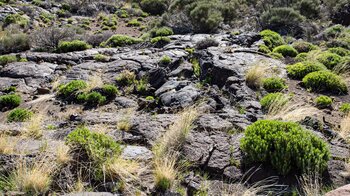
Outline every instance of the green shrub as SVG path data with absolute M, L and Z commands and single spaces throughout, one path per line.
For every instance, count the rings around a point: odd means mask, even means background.
M 152 96 L 147 96 L 145 99 L 148 101 L 154 101 L 156 99 Z
M 107 84 L 108 85 L 104 85 L 102 88 L 102 94 L 108 98 L 112 98 L 116 96 L 118 93 L 119 95 L 119 91 L 117 87 L 116 86 Z
M 326 67 L 322 64 L 318 62 L 304 61 L 305 62 L 301 62 L 291 65 L 289 65 L 286 67 L 287 71 L 289 77 L 293 79 L 298 79 L 298 80 L 302 79 L 308 74 L 312 72 L 324 70 L 326 70 Z
M 270 77 L 272 78 L 267 78 L 263 80 L 263 86 L 266 91 L 270 92 L 274 92 L 281 91 L 287 87 L 285 83 L 285 80 L 281 78 L 275 77 Z
M 100 62 L 107 62 L 108 61 L 108 57 L 105 55 L 101 54 L 97 54 L 95 55 L 94 56 L 94 60 Z
M 136 27 L 141 26 L 141 24 L 137 19 L 134 19 L 130 20 L 127 24 L 127 26 L 132 27 Z
M 151 43 L 154 44 L 163 46 L 169 43 L 170 43 L 171 39 L 170 41 L 170 38 L 166 37 L 159 36 L 161 37 L 156 37 L 151 39 Z
M 2 108 L 12 109 L 20 105 L 21 101 L 22 101 L 20 96 L 19 95 L 11 94 L 9 95 L 4 95 L 0 96 L 0 110 L 4 109 Z
M 218 10 L 218 5 L 215 5 L 216 2 L 208 1 L 197 1 L 197 3 L 194 7 L 189 13 L 189 17 L 193 26 L 194 26 L 194 30 L 197 32 L 206 33 L 215 32 L 218 28 L 220 24 L 220 23 L 224 21 L 223 13 L 219 8 Z
M 9 14 L 11 15 L 7 15 L 4 20 L 4 25 L 7 26 L 11 24 L 15 24 L 20 25 L 20 27 L 24 28 L 28 26 L 29 24 L 29 20 L 21 15 L 19 14 Z
M 101 43 L 101 46 L 104 47 L 120 47 L 135 44 L 142 42 L 142 40 L 140 39 L 135 38 L 124 35 L 122 35 L 116 34 L 118 35 L 114 35 L 111 37 L 105 42 Z
M 317 60 L 326 66 L 328 69 L 332 69 L 339 64 L 342 59 L 342 57 L 336 54 L 329 52 L 324 52 L 322 53 L 317 56 Z
M 142 10 L 153 15 L 159 15 L 163 14 L 166 10 L 167 9 L 167 5 L 165 0 L 142 0 L 140 4 Z
M 306 53 L 311 51 L 312 50 L 318 49 L 317 48 L 317 46 L 316 46 L 311 43 L 303 41 L 297 41 L 293 43 L 292 46 L 294 48 L 299 52 L 297 53 Z
M 75 99 L 79 91 L 80 91 L 86 88 L 87 87 L 87 83 L 85 81 L 79 80 L 74 80 L 64 85 L 61 85 L 58 92 L 59 95 L 67 99 Z
M 74 41 L 61 41 L 58 46 L 57 51 L 63 53 L 77 51 L 81 51 L 92 48 L 92 46 L 88 44 L 84 41 L 76 40 L 72 40 Z
M 26 109 L 18 108 L 13 110 L 8 114 L 7 119 L 7 121 L 10 122 L 23 122 L 29 120 L 33 115 L 34 114 L 30 111 Z
M 118 75 L 116 78 L 117 83 L 122 86 L 128 86 L 134 84 L 136 80 L 136 76 L 134 72 L 131 72 L 127 70 L 125 70 L 119 74 Z
M 148 80 L 145 78 L 143 78 L 138 81 L 136 81 L 136 91 L 143 94 L 147 92 L 148 90 Z
M 25 33 L 18 33 L 6 32 L 5 30 L 5 36 L 0 37 L 0 54 L 22 52 L 30 49 L 28 35 Z
M 296 57 L 298 54 L 297 50 L 295 50 L 292 46 L 286 45 L 283 45 L 279 46 L 273 49 L 274 54 L 275 53 L 279 53 L 283 55 L 285 57 L 289 56 L 290 57 Z
M 247 127 L 244 138 L 241 141 L 240 146 L 243 152 L 245 152 L 249 161 L 253 162 L 264 163 L 271 166 L 278 171 L 279 174 L 286 175 L 291 171 L 294 170 L 304 173 L 313 172 L 322 173 L 327 167 L 327 163 L 330 158 L 330 153 L 326 143 L 321 139 L 309 131 L 302 128 L 299 124 L 291 122 L 284 122 L 272 120 L 260 120 Z
M 350 50 L 348 50 L 344 48 L 340 47 L 335 47 L 337 48 L 329 48 L 328 51 L 332 53 L 336 54 L 342 57 L 346 56 L 350 56 Z
M 332 26 L 324 30 L 324 34 L 325 38 L 329 39 L 332 38 L 338 37 L 342 32 L 345 28 L 344 26 L 338 24 L 333 26 Z
M 16 62 L 17 62 L 17 57 L 13 55 L 3 55 L 1 56 L 0 57 L 0 65 L 5 65 L 9 63 Z
M 165 55 L 161 58 L 160 63 L 166 65 L 170 64 L 172 60 L 169 56 Z
M 160 27 L 162 28 L 158 28 L 155 33 L 155 36 L 153 37 L 165 36 L 169 36 L 174 34 L 173 30 L 169 27 Z
M 260 46 L 259 44 L 259 48 L 258 51 L 266 54 L 270 53 L 271 51 L 265 44 L 261 44 Z
M 270 93 L 266 95 L 260 100 L 260 104 L 261 104 L 263 110 L 268 111 L 271 107 L 272 105 L 277 103 L 281 106 L 285 105 L 289 100 L 290 95 L 286 95 L 282 93 L 278 92 L 276 93 Z
M 350 112 L 350 103 L 344 103 L 340 106 L 339 110 L 344 113 L 347 114 L 349 114 Z
M 110 137 L 102 133 L 92 132 L 86 128 L 82 127 L 83 128 L 78 128 L 73 131 L 69 133 L 66 139 L 66 143 L 73 149 L 75 149 L 78 153 L 82 153 L 87 155 L 88 159 L 92 162 L 93 166 L 88 167 L 93 168 L 95 173 L 96 177 L 102 177 L 103 165 L 109 159 L 120 155 L 122 150 L 121 146 Z
M 104 104 L 106 101 L 106 97 L 102 95 L 101 94 L 101 93 L 93 91 L 93 92 L 88 93 L 86 96 L 86 104 L 89 106 L 95 106 Z
M 327 71 L 316 71 L 318 72 L 314 72 L 310 73 L 303 78 L 303 83 L 305 87 L 313 91 L 318 92 L 328 92 L 340 94 L 346 94 L 348 91 L 348 89 L 345 82 L 337 75 L 331 72 Z
M 264 30 L 260 32 L 260 36 L 261 35 L 264 42 L 267 47 L 271 50 L 272 50 L 276 47 L 284 44 L 283 38 L 276 32 L 269 30 Z
M 8 93 L 14 92 L 18 89 L 16 87 L 12 86 L 8 87 L 3 90 L 3 92 Z
M 308 53 L 300 53 L 295 57 L 295 61 L 299 62 L 306 61 L 308 56 Z
M 277 59 L 283 59 L 284 58 L 282 54 L 274 52 L 271 52 L 267 54 L 272 58 Z
M 320 96 L 316 98 L 315 101 L 317 107 L 321 109 L 328 108 L 332 105 L 333 101 L 333 99 L 327 96 Z

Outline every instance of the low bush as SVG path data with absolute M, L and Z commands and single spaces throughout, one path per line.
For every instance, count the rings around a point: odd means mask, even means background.
M 303 83 L 305 87 L 313 91 L 318 92 L 329 92 L 339 94 L 346 94 L 348 91 L 348 89 L 345 82 L 337 75 L 331 72 L 327 71 L 316 71 L 318 72 L 314 72 L 310 73 L 303 78 Z
M 260 103 L 262 107 L 262 109 L 268 112 L 271 108 L 272 105 L 273 107 L 273 104 L 279 104 L 277 105 L 282 106 L 286 104 L 289 100 L 289 95 L 286 95 L 282 93 L 278 92 L 276 93 L 270 93 L 264 96 L 260 101 Z
M 1 56 L 0 57 L 0 65 L 5 65 L 9 63 L 16 62 L 17 62 L 17 57 L 13 55 L 3 55 Z
M 266 54 L 270 53 L 271 51 L 265 44 L 261 44 L 260 46 L 259 44 L 259 48 L 258 51 Z
M 285 80 L 281 78 L 275 77 L 270 77 L 272 78 L 267 78 L 263 80 L 263 88 L 268 92 L 274 92 L 281 91 L 286 88 L 287 88 L 286 83 L 285 85 Z
M 264 30 L 260 32 L 260 36 L 261 35 L 263 40 L 265 44 L 269 49 L 270 50 L 272 50 L 276 47 L 284 44 L 284 41 L 282 37 L 276 32 L 269 30 Z
M 156 37 L 151 39 L 151 43 L 155 45 L 157 47 L 162 47 L 168 44 L 169 42 L 170 44 L 171 39 L 167 37 L 158 36 L 160 37 Z
M 33 115 L 34 114 L 30 111 L 26 109 L 18 108 L 13 110 L 8 114 L 7 119 L 7 121 L 10 122 L 23 122 L 29 120 Z
M 346 114 L 346 115 L 350 113 L 350 103 L 344 103 L 340 106 L 339 110 L 345 114 Z
M 142 0 L 140 3 L 142 10 L 153 15 L 159 15 L 163 14 L 166 10 L 167 9 L 167 5 L 165 0 Z
M 4 20 L 4 26 L 7 26 L 11 24 L 16 24 L 23 28 L 27 27 L 29 24 L 29 20 L 23 16 L 19 14 L 10 14 L 6 16 Z
M 275 53 L 279 53 L 283 55 L 285 57 L 289 56 L 290 57 L 296 57 L 298 55 L 298 51 L 291 46 L 287 45 L 282 45 L 280 46 L 279 46 L 273 49 L 274 54 Z
M 325 29 L 323 33 L 326 39 L 329 39 L 338 37 L 342 32 L 345 28 L 344 26 L 338 24 L 333 26 L 332 26 L 326 29 Z
M 337 48 L 329 48 L 328 51 L 332 53 L 336 54 L 342 57 L 346 56 L 350 56 L 350 50 L 340 47 L 335 47 Z
M 19 52 L 25 51 L 30 49 L 28 35 L 24 33 L 18 32 L 8 32 L 6 31 L 4 32 L 5 36 L 0 36 L 0 54 L 14 53 Z
M 109 99 L 114 98 L 118 93 L 119 95 L 119 91 L 117 87 L 116 86 L 107 84 L 108 85 L 104 85 L 102 88 L 102 94 L 108 98 Z
M 274 52 L 271 52 L 267 54 L 272 58 L 277 59 L 283 59 L 284 58 L 282 54 Z
M 87 87 L 87 83 L 85 81 L 79 80 L 74 80 L 64 85 L 61 85 L 59 88 L 58 94 L 64 98 L 70 100 L 75 100 L 75 99 L 77 96 L 79 91 L 81 91 Z
M 170 64 L 172 60 L 169 56 L 165 55 L 160 59 L 160 63 L 164 65 L 166 65 Z
M 302 128 L 299 124 L 291 122 L 284 122 L 272 120 L 260 120 L 247 127 L 244 138 L 241 140 L 240 147 L 247 154 L 247 159 L 253 162 L 263 163 L 271 166 L 278 171 L 279 174 L 285 175 L 289 174 L 293 169 L 301 173 L 306 173 L 311 172 L 322 173 L 327 167 L 327 163 L 330 158 L 330 153 L 326 143 L 321 139 L 309 131 Z
M 141 24 L 137 19 L 134 19 L 130 20 L 127 24 L 127 26 L 132 27 L 136 27 L 141 26 Z
M 189 13 L 189 18 L 191 21 L 195 32 L 204 33 L 208 33 L 215 32 L 218 28 L 220 24 L 220 23 L 224 21 L 223 13 L 222 12 L 216 3 L 218 3 L 219 2 L 211 1 L 197 1 Z M 233 10 L 232 13 L 234 13 Z
M 160 27 L 162 28 L 158 28 L 155 32 L 155 36 L 152 37 L 165 36 L 169 36 L 174 34 L 173 30 L 169 27 Z
M 122 35 L 116 34 L 118 35 L 114 35 L 107 40 L 106 42 L 102 42 L 101 45 L 103 47 L 120 47 L 135 44 L 142 42 L 142 40 L 140 39 L 135 38 L 124 35 Z
M 109 58 L 105 55 L 101 54 L 98 54 L 94 55 L 94 60 L 100 62 L 107 62 Z
M 96 106 L 104 104 L 106 101 L 106 97 L 102 95 L 101 94 L 101 93 L 93 91 L 94 92 L 91 92 L 87 94 L 86 95 L 86 104 L 89 106 Z
M 306 53 L 311 51 L 312 50 L 318 49 L 317 48 L 317 46 L 311 43 L 303 41 L 297 41 L 293 43 L 292 46 L 294 48 L 299 52 L 297 53 Z
M 118 85 L 124 86 L 128 86 L 134 84 L 136 80 L 136 76 L 135 73 L 127 70 L 125 70 L 119 74 L 118 75 L 116 78 L 116 83 L 117 81 Z
M 317 60 L 323 64 L 329 69 L 332 69 L 340 63 L 342 59 L 342 57 L 334 53 L 328 52 L 323 52 L 317 56 Z
M 220 43 L 213 38 L 206 38 L 204 39 L 203 39 L 197 42 L 195 46 L 197 48 L 195 49 L 201 50 L 206 49 L 210 47 L 217 47 L 219 44 Z
M 324 70 L 326 70 L 326 67 L 322 64 L 318 62 L 304 61 L 305 62 L 301 62 L 291 65 L 286 66 L 287 70 L 288 76 L 293 79 L 298 79 L 298 80 L 302 79 L 308 74 L 312 72 Z
M 320 96 L 315 99 L 316 106 L 320 109 L 328 108 L 331 107 L 332 103 L 333 103 L 333 99 L 327 96 Z
M 81 51 L 92 48 L 92 46 L 88 44 L 84 41 L 76 40 L 72 40 L 74 41 L 64 41 L 60 42 L 57 48 L 57 51 L 61 53 L 71 52 L 76 51 Z
M 3 108 L 12 109 L 20 105 L 21 101 L 22 101 L 20 96 L 19 95 L 11 94 L 9 95 L 4 95 L 0 96 L 0 110 L 1 110 L 5 109 Z
M 295 57 L 295 61 L 299 62 L 306 61 L 308 57 L 308 53 L 300 53 Z

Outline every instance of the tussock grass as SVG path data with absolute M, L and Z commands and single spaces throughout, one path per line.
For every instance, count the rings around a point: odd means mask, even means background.
M 6 136 L 7 135 L 0 135 L 0 154 L 14 154 L 16 150 L 15 149 L 18 142 L 18 138 Z
M 59 165 L 63 165 L 71 161 L 72 159 L 71 155 L 70 154 L 70 150 L 69 146 L 62 144 L 60 144 L 56 149 L 56 153 L 55 151 L 56 157 L 56 161 Z
M 289 121 L 296 122 L 300 121 L 304 119 L 308 116 L 312 116 L 317 115 L 320 111 L 315 107 L 307 105 L 302 105 L 294 101 L 290 101 L 284 105 L 281 105 L 277 104 L 273 109 L 274 112 L 270 113 L 265 117 L 268 119 L 280 119 L 284 121 Z
M 138 180 L 138 177 L 141 171 L 141 168 L 138 162 L 133 160 L 126 160 L 122 158 L 118 157 L 117 157 L 106 163 L 105 168 L 106 172 L 109 176 L 118 178 L 124 182 L 128 182 L 134 180 Z
M 43 135 L 43 131 L 42 124 L 43 126 L 44 115 L 40 113 L 33 115 L 28 122 L 24 127 L 24 131 L 23 136 L 26 137 L 37 139 L 41 138 Z
M 91 76 L 90 76 L 87 82 L 87 87 L 82 91 L 87 93 L 96 88 L 104 86 L 103 85 L 102 76 L 100 75 L 93 75 Z
M 350 140 L 350 114 L 349 114 L 345 116 L 341 122 L 341 128 L 339 134 L 339 135 L 347 141 L 349 142 Z
M 288 104 L 290 103 L 291 97 L 290 95 L 286 94 L 281 94 L 281 95 L 270 101 L 272 102 L 267 106 L 266 110 L 267 112 L 267 116 L 268 118 L 272 118 L 282 111 L 286 109 Z
M 263 80 L 267 75 L 267 73 L 268 67 L 263 65 L 255 65 L 248 69 L 245 76 L 245 78 L 247 86 L 253 89 L 258 89 L 262 86 L 262 82 Z
M 178 175 L 178 169 L 176 165 L 178 158 L 178 151 L 185 141 L 187 136 L 192 128 L 192 124 L 198 116 L 198 112 L 195 108 L 190 108 L 182 112 L 178 120 L 171 126 L 169 128 L 162 137 L 158 140 L 157 144 L 153 147 L 154 159 L 154 176 L 157 189 L 164 190 L 169 189 L 173 185 L 174 181 Z
M 315 172 L 314 174 L 306 174 L 300 177 L 299 182 L 301 188 L 301 192 L 300 195 L 313 196 L 318 196 L 323 195 L 322 192 L 322 185 L 320 176 Z

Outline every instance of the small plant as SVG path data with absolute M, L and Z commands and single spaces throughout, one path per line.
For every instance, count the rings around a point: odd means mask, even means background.
M 197 42 L 195 47 L 197 48 L 195 49 L 201 50 L 206 49 L 210 47 L 215 47 L 219 45 L 219 42 L 217 41 L 213 38 L 208 37 L 208 38 L 203 39 Z
M 261 35 L 266 46 L 271 50 L 272 50 L 278 46 L 283 45 L 284 43 L 283 38 L 276 32 L 269 30 L 264 30 L 260 32 L 260 36 Z
M 17 62 L 17 57 L 13 55 L 3 55 L 1 56 L 0 57 L 0 65 L 5 65 L 9 63 L 16 62 Z
M 141 26 L 141 24 L 137 19 L 133 19 L 129 21 L 127 25 L 127 26 L 132 27 L 136 27 Z
M 281 91 L 287 87 L 285 83 L 285 80 L 281 78 L 275 77 L 270 77 L 272 78 L 267 78 L 263 80 L 263 87 L 266 91 L 270 92 L 274 92 Z
M 319 109 L 330 108 L 333 102 L 333 99 L 327 96 L 320 96 L 316 98 L 315 101 L 316 105 Z
M 34 114 L 30 111 L 26 109 L 18 108 L 19 109 L 15 109 L 10 112 L 7 117 L 7 121 L 10 122 L 23 122 L 29 120 L 33 115 Z
M 305 61 L 304 62 L 300 62 L 292 65 L 289 65 L 286 67 L 287 69 L 288 76 L 293 79 L 297 79 L 299 80 L 305 77 L 307 74 L 318 71 L 324 70 L 328 69 L 322 64 L 317 62 Z
M 87 88 L 87 84 L 85 81 L 79 80 L 74 80 L 64 85 L 61 85 L 59 88 L 58 94 L 64 98 L 67 99 L 75 100 L 75 99 L 79 92 Z
M 317 46 L 316 46 L 311 43 L 303 41 L 297 41 L 293 43 L 292 46 L 294 48 L 300 53 L 306 53 L 311 51 L 312 50 L 318 49 L 317 48 Z
M 334 53 L 329 52 L 325 52 L 318 55 L 317 60 L 321 63 L 325 65 L 328 69 L 332 69 L 336 66 L 341 62 L 342 57 Z
M 284 58 L 282 54 L 274 52 L 271 52 L 267 54 L 272 58 L 277 59 L 283 59 Z
M 193 68 L 193 72 L 196 77 L 200 77 L 201 73 L 201 69 L 198 58 L 193 58 L 192 57 L 191 62 Z
M 97 92 L 94 91 L 89 93 L 86 96 L 86 104 L 90 106 L 95 106 L 104 104 L 106 101 L 106 97 Z
M 348 50 L 344 48 L 340 47 L 335 47 L 337 48 L 329 48 L 328 51 L 332 53 L 336 54 L 342 57 L 347 56 L 349 56 L 350 54 L 350 50 Z
M 339 110 L 345 114 L 349 114 L 350 112 L 350 103 L 344 103 L 340 106 Z
M 11 24 L 17 24 L 21 27 L 24 28 L 28 26 L 29 24 L 29 20 L 21 15 L 19 14 L 10 14 L 6 16 L 4 20 L 4 26 L 7 26 Z
M 141 80 L 137 81 L 136 82 L 136 91 L 140 93 L 144 93 L 143 94 L 147 92 L 149 87 L 148 83 L 148 79 L 146 78 L 142 78 Z
M 195 48 L 185 48 L 185 51 L 189 53 L 191 55 L 195 52 Z
M 117 83 L 122 86 L 128 86 L 134 84 L 136 80 L 136 76 L 135 73 L 127 70 L 122 71 L 119 75 L 118 73 L 118 76 L 116 78 Z
M 100 62 L 106 62 L 110 59 L 105 55 L 101 54 L 97 54 L 94 56 L 94 60 Z
M 172 60 L 169 56 L 165 55 L 161 58 L 160 62 L 161 64 L 166 65 L 170 64 Z
M 240 147 L 246 154 L 248 159 L 252 162 L 265 163 L 270 165 L 277 170 L 279 174 L 286 175 L 292 170 L 296 169 L 298 171 L 302 173 L 313 172 L 322 173 L 327 167 L 327 163 L 330 157 L 330 153 L 326 143 L 320 138 L 308 131 L 303 129 L 299 124 L 291 122 L 285 122 L 270 120 L 259 120 L 246 129 L 244 138 L 241 141 Z
M 167 27 L 160 27 L 162 28 L 158 28 L 155 33 L 155 36 L 153 37 L 164 36 L 169 36 L 174 34 L 173 30 L 171 28 Z
M 19 95 L 11 94 L 9 95 L 4 95 L 0 96 L 0 109 L 5 109 L 3 108 L 12 109 L 20 105 L 21 101 L 21 97 Z
M 109 99 L 114 98 L 118 93 L 119 95 L 119 91 L 117 87 L 113 85 L 104 85 L 102 88 L 102 94 L 108 98 Z
M 6 88 L 2 91 L 6 93 L 16 92 L 17 88 L 15 86 L 11 86 Z
M 125 131 L 129 131 L 131 129 L 131 125 L 128 119 L 126 119 L 119 121 L 117 124 L 117 126 L 118 130 Z
M 114 35 L 107 40 L 106 42 L 102 42 L 101 45 L 103 47 L 120 47 L 135 44 L 142 42 L 142 40 L 140 39 L 135 38 L 124 35 L 120 35 L 116 34 L 118 35 Z
M 260 44 L 262 45 L 259 45 L 259 47 L 258 51 L 266 54 L 270 53 L 272 51 L 268 48 L 270 47 L 268 47 L 264 44 Z
M 300 53 L 295 57 L 295 61 L 299 62 L 306 61 L 307 61 L 308 55 L 308 53 Z
M 72 40 L 74 41 L 63 41 L 59 43 L 57 50 L 59 52 L 64 53 L 76 51 L 81 51 L 92 48 L 92 46 L 88 44 L 84 41 L 76 40 Z
M 292 96 L 284 94 L 279 92 L 278 92 L 276 93 L 270 93 L 265 96 L 260 100 L 260 104 L 261 104 L 263 110 L 272 115 L 276 113 L 284 106 L 290 101 L 291 97 Z
M 257 66 L 253 66 L 249 69 L 247 71 L 245 75 L 245 77 L 246 83 L 249 88 L 255 89 L 259 89 L 262 85 L 263 78 L 264 78 L 266 73 L 265 73 L 267 69 L 265 66 L 255 65 Z
M 151 43 L 156 45 L 158 47 L 162 47 L 169 43 L 170 43 L 171 40 L 169 39 L 171 38 L 160 36 L 158 37 L 156 37 L 151 39 Z
M 156 99 L 152 96 L 147 96 L 145 99 L 148 101 L 154 101 Z
M 296 57 L 298 55 L 298 51 L 291 46 L 287 45 L 282 45 L 280 46 L 279 46 L 273 49 L 273 52 L 282 54 L 285 57 Z
M 305 87 L 313 91 L 318 92 L 328 92 L 340 94 L 345 94 L 349 91 L 348 90 L 346 83 L 337 75 L 331 72 L 327 71 L 316 71 L 318 72 L 314 72 L 310 73 L 303 78 L 303 83 Z

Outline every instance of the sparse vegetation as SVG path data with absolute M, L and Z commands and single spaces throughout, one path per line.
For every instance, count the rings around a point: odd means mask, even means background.
M 323 52 L 325 53 L 321 53 L 317 58 L 317 60 L 323 64 L 329 69 L 331 70 L 339 64 L 341 60 L 341 56 L 337 55 L 337 54 L 329 52 Z
M 278 113 L 280 110 L 282 108 L 290 101 L 291 97 L 292 96 L 284 94 L 279 92 L 278 92 L 276 93 L 272 93 L 268 94 L 261 99 L 260 102 L 261 105 L 263 109 L 267 114 L 272 115 Z
M 135 38 L 124 35 L 113 35 L 113 36 L 109 38 L 106 42 L 101 43 L 101 46 L 104 47 L 120 47 L 135 44 L 142 42 L 142 40 L 140 39 Z
M 7 119 L 7 121 L 10 122 L 23 122 L 29 120 L 33 115 L 34 114 L 30 111 L 26 109 L 20 108 L 18 108 L 13 110 L 8 114 Z
M 350 103 L 344 103 L 340 106 L 339 110 L 345 114 L 349 114 L 350 112 Z
M 58 46 L 57 51 L 63 53 L 78 51 L 87 50 L 85 49 L 90 49 L 92 46 L 88 44 L 84 41 L 76 40 L 72 40 L 74 41 L 63 41 L 58 44 Z
M 20 105 L 20 104 L 22 100 L 20 96 L 15 94 L 10 94 L 8 95 L 4 95 L 0 96 L 0 110 L 8 109 L 12 109 Z

